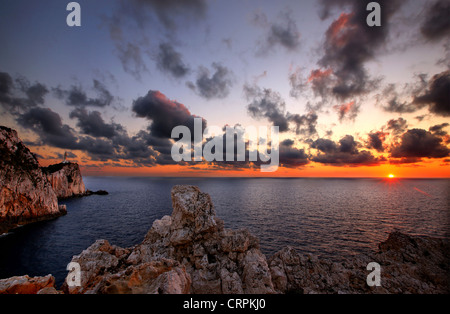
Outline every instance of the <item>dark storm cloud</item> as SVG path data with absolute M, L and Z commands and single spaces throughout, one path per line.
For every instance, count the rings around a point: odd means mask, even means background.
M 342 13 L 330 26 L 326 32 L 325 36 L 325 40 L 322 47 L 323 55 L 318 63 L 324 69 L 332 69 L 333 77 L 333 83 L 328 89 L 328 93 L 341 100 L 360 95 L 364 95 L 374 89 L 378 85 L 378 80 L 370 77 L 364 65 L 369 61 L 375 59 L 377 52 L 384 47 L 388 36 L 389 28 L 389 21 L 393 15 L 400 7 L 401 1 L 385 0 L 387 1 L 378 1 L 382 9 L 381 19 L 382 27 L 369 27 L 366 22 L 368 12 L 366 9 L 367 1 L 354 0 L 350 1 L 345 1 L 321 1 L 322 7 L 321 17 L 325 18 L 329 16 L 332 8 L 337 7 L 342 8 L 347 6 L 352 10 L 351 13 Z
M 97 97 L 94 98 L 88 97 L 86 92 L 81 86 L 77 86 L 73 85 L 68 91 L 59 87 L 53 89 L 54 94 L 59 98 L 65 100 L 66 104 L 70 106 L 87 106 L 102 107 L 109 106 L 113 102 L 114 98 L 105 85 L 98 80 L 94 79 L 92 89 L 95 93 Z
M 157 66 L 162 72 L 165 72 L 176 78 L 180 78 L 184 76 L 189 73 L 189 67 L 183 62 L 182 57 L 180 53 L 176 51 L 170 43 L 161 43 L 159 47 L 158 53 L 156 58 Z
M 331 140 L 321 138 L 315 141 L 311 142 L 310 147 L 318 150 L 318 154 L 309 158 L 315 162 L 337 166 L 355 166 L 362 165 L 369 166 L 376 165 L 383 161 L 383 158 L 377 158 L 368 151 L 364 150 L 359 150 L 358 147 L 361 146 L 351 135 L 346 135 L 337 143 Z
M 421 32 L 426 39 L 433 40 L 438 40 L 450 36 L 450 2 L 447 0 L 438 0 L 429 5 L 428 6 L 425 12 L 425 16 L 424 20 L 421 25 Z
M 139 117 L 145 118 L 152 121 L 149 130 L 152 136 L 169 139 L 171 138 L 171 133 L 173 128 L 181 125 L 186 126 L 191 130 L 191 134 L 194 135 L 194 118 L 200 118 L 191 114 L 186 106 L 176 101 L 172 101 L 159 91 L 154 91 L 150 90 L 146 96 L 140 97 L 133 102 L 132 110 Z M 203 130 L 206 126 L 206 120 L 203 119 Z
M 262 89 L 255 85 L 252 86 L 247 84 L 244 87 L 244 93 L 246 97 L 250 102 L 247 107 L 248 112 L 251 117 L 258 119 L 265 118 L 271 122 L 275 126 L 279 126 L 279 132 L 285 132 L 289 130 L 288 122 L 289 122 L 285 112 L 285 103 L 280 94 L 270 89 Z
M 415 157 L 420 158 L 424 157 L 431 158 L 439 158 L 448 157 L 450 154 L 450 149 L 443 145 L 440 137 L 428 131 L 421 129 L 410 129 L 401 136 L 399 144 L 391 148 L 391 157 L 395 158 L 410 157 Z
M 233 84 L 233 76 L 232 71 L 228 69 L 228 68 L 217 63 L 213 63 L 212 67 L 215 73 L 211 74 L 209 69 L 202 67 L 199 68 L 196 83 L 188 82 L 187 86 L 193 90 L 201 96 L 206 99 L 220 98 L 224 98 L 228 96 L 231 88 Z
M 428 87 L 426 91 L 421 95 L 414 97 L 413 103 L 421 107 L 425 105 L 429 105 L 429 111 L 437 115 L 445 116 L 450 116 L 450 69 L 433 76 L 428 83 Z

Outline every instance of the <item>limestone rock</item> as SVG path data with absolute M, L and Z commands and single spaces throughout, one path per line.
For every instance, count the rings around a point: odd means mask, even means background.
M 86 189 L 82 178 L 80 169 L 78 163 L 73 163 L 68 162 L 51 165 L 42 169 L 46 175 L 48 180 L 51 184 L 58 198 L 61 199 L 68 198 L 76 196 L 82 196 L 86 194 Z
M 12 277 L 5 279 L 0 279 L 0 294 L 38 294 L 45 293 L 51 291 L 48 289 L 54 289 L 55 279 L 53 276 L 49 275 L 42 277 L 30 277 L 27 275 L 22 276 L 18 276 Z
M 275 290 L 280 293 L 403 293 L 425 294 L 438 293 L 450 293 L 450 247 L 448 242 L 443 239 L 432 238 L 423 236 L 411 236 L 396 232 L 392 232 L 387 240 L 379 244 L 379 251 L 372 254 L 363 254 L 347 259 L 340 263 L 318 258 L 307 254 L 303 255 L 297 253 L 292 247 L 287 247 L 274 254 L 268 261 Z M 381 286 L 368 287 L 366 280 L 371 271 L 367 270 L 367 265 L 373 261 L 380 265 Z
M 66 213 L 64 206 L 59 208 L 57 197 L 51 185 L 42 171 L 36 158 L 18 137 L 17 132 L 6 127 L 0 126 L 0 230 L 0 234 L 20 225 L 41 220 L 54 218 Z
M 80 263 L 81 273 L 81 287 L 64 287 L 65 291 L 71 293 L 268 293 L 274 293 L 269 270 L 265 256 L 260 252 L 258 240 L 246 230 L 226 230 L 222 221 L 216 217 L 214 207 L 209 195 L 192 186 L 175 186 L 171 191 L 173 210 L 172 215 L 155 221 L 142 243 L 132 248 L 123 249 L 110 245 L 106 240 L 98 240 L 80 255 L 73 257 L 72 262 Z

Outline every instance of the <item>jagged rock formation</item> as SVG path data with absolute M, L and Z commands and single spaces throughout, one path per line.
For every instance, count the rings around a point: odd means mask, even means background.
M 373 254 L 358 256 L 340 263 L 300 254 L 290 247 L 284 248 L 268 259 L 260 252 L 258 240 L 246 230 L 233 230 L 225 229 L 221 220 L 217 218 L 209 195 L 192 186 L 175 186 L 172 191 L 173 214 L 156 220 L 142 243 L 134 247 L 125 249 L 110 245 L 106 240 L 99 240 L 71 261 L 81 264 L 81 287 L 63 287 L 66 293 L 221 293 L 227 294 L 278 293 L 449 293 L 450 249 L 448 242 L 441 239 L 408 236 L 397 232 L 392 233 L 386 241 L 380 244 L 379 251 Z M 367 264 L 377 262 L 381 267 L 381 287 L 368 287 L 366 280 L 368 275 Z
M 57 197 L 52 187 L 43 173 L 36 158 L 22 142 L 19 138 L 16 131 L 6 127 L 0 126 L 0 230 L 0 234 L 5 232 L 19 225 L 46 219 L 54 218 L 66 213 L 66 206 L 58 206 L 58 202 Z
M 42 169 L 46 176 L 48 180 L 51 184 L 59 199 L 69 198 L 76 196 L 81 196 L 85 195 L 86 189 L 82 177 L 80 169 L 77 163 L 65 162 L 67 163 L 62 163 L 51 165 L 47 167 L 43 167 Z
M 5 279 L 0 279 L 0 294 L 55 294 L 59 293 L 54 287 L 55 282 L 55 278 L 53 276 L 49 275 L 42 277 L 30 277 L 27 275 L 23 276 L 17 276 Z
M 142 243 L 132 248 L 125 249 L 110 245 L 106 240 L 100 240 L 71 260 L 80 264 L 81 270 L 81 287 L 72 287 L 64 286 L 65 291 L 71 293 L 189 293 L 274 293 L 269 270 L 265 257 L 259 250 L 258 240 L 246 230 L 234 230 L 225 229 L 222 221 L 216 217 L 213 205 L 209 195 L 192 186 L 175 186 L 172 190 L 173 214 L 155 222 Z
M 412 293 L 417 294 L 450 293 L 450 247 L 448 241 L 422 236 L 411 236 L 393 231 L 385 242 L 380 243 L 378 252 L 367 255 L 360 255 L 352 259 L 348 259 L 340 264 L 327 260 L 320 260 L 316 257 L 309 255 L 300 255 L 293 248 L 287 247 L 278 252 L 268 260 L 275 289 L 281 293 Z M 369 287 L 366 282 L 367 275 L 371 272 L 367 270 L 367 265 L 372 262 L 377 262 L 381 268 L 381 286 Z

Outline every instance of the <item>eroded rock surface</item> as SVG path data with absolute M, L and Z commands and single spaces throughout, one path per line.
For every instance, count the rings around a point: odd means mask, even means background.
M 270 273 L 265 256 L 261 253 L 257 239 L 246 230 L 226 230 L 222 221 L 215 216 L 214 207 L 209 195 L 192 186 L 175 186 L 172 190 L 173 214 L 155 222 L 142 243 L 132 248 L 124 249 L 112 246 L 106 240 L 100 240 L 71 260 L 80 264 L 82 273 L 81 288 L 64 286 L 66 292 L 75 293 L 214 293 L 274 293 Z
M 76 196 L 82 196 L 86 193 L 86 189 L 84 184 L 79 166 L 77 163 L 60 163 L 41 168 L 42 169 L 53 188 L 59 199 L 69 198 Z
M 22 142 L 19 138 L 16 131 L 2 126 L 0 126 L 0 230 L 0 234 L 5 232 L 19 225 L 46 219 L 54 218 L 66 213 L 66 206 L 58 206 L 57 196 L 52 187 L 43 173 L 36 158 Z

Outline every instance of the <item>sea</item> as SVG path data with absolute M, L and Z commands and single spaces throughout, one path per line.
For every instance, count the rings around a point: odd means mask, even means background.
M 31 276 L 43 276 L 49 274 L 55 275 L 57 287 L 62 284 L 67 274 L 66 267 L 74 255 L 78 255 L 98 239 L 106 239 L 112 244 L 124 247 L 131 247 L 141 242 L 155 220 L 172 213 L 171 190 L 173 186 L 186 184 L 198 186 L 202 191 L 210 194 L 215 207 L 216 215 L 224 221 L 225 227 L 234 229 L 245 228 L 259 238 L 261 251 L 268 257 L 287 245 L 294 247 L 300 254 L 310 253 L 319 257 L 339 261 L 361 253 L 369 253 L 377 250 L 378 243 L 387 239 L 389 233 L 395 231 L 417 235 L 450 238 L 450 179 L 313 178 L 165 178 L 143 177 L 84 177 L 85 186 L 91 190 L 107 190 L 109 194 L 70 199 L 59 202 L 67 205 L 67 215 L 51 220 L 27 225 L 0 236 L 0 278 L 27 274 Z

